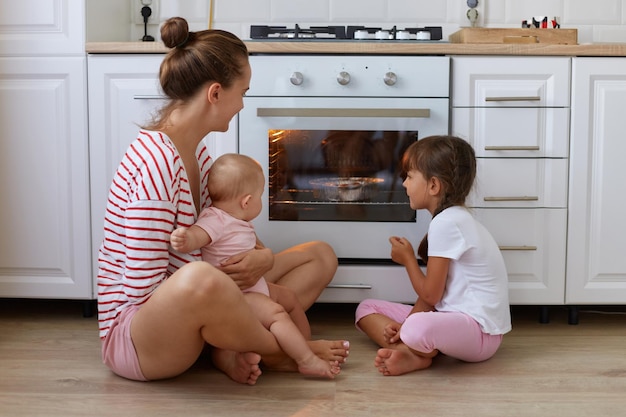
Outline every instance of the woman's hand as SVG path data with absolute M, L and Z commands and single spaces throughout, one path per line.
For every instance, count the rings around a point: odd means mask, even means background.
M 393 236 L 389 238 L 391 245 L 391 257 L 393 261 L 406 267 L 409 262 L 416 262 L 416 255 L 414 251 L 413 247 L 409 241 L 405 238 Z
M 270 249 L 266 248 L 256 249 L 232 256 L 221 264 L 220 269 L 225 273 L 230 276 L 237 285 L 243 290 L 252 286 L 268 271 L 273 267 L 274 257 Z
M 400 332 L 401 324 L 396 322 L 391 322 L 384 326 L 383 335 L 386 343 L 390 344 L 394 344 L 400 342 Z

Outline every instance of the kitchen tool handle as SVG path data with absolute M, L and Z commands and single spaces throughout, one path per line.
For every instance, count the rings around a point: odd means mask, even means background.
M 430 118 L 430 109 L 389 109 L 367 108 L 360 109 L 350 108 L 257 108 L 257 117 L 356 117 L 379 118 Z
M 160 95 L 137 95 L 133 96 L 133 99 L 138 100 L 154 100 L 152 99 L 162 100 L 167 99 L 167 97 Z
M 541 97 L 539 96 L 507 96 L 499 97 L 495 96 L 497 97 L 486 97 L 485 100 L 487 102 L 510 102 L 531 101 L 541 101 Z
M 508 197 L 484 197 L 484 201 L 489 202 L 515 201 L 535 201 L 539 200 L 539 196 L 512 196 Z
M 372 285 L 362 284 L 330 284 L 325 288 L 346 289 L 372 289 Z
M 536 251 L 538 247 L 534 246 L 529 246 L 524 245 L 520 246 L 499 246 L 500 251 Z
M 486 151 L 536 151 L 540 150 L 540 146 L 485 146 L 484 149 Z

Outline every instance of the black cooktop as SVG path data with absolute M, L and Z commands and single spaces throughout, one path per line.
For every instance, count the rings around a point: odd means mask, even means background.
M 326 41 L 337 40 L 366 40 L 389 41 L 440 41 L 442 38 L 442 28 L 439 26 L 431 26 L 399 29 L 395 25 L 390 29 L 384 29 L 380 27 L 352 26 L 312 26 L 308 28 L 301 28 L 297 23 L 293 27 L 289 28 L 285 26 L 252 25 L 250 29 L 250 39 L 277 40 L 322 40 Z

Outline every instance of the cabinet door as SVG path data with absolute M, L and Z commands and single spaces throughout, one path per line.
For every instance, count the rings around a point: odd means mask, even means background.
M 569 108 L 526 107 L 514 108 L 459 107 L 451 109 L 451 131 L 453 135 L 460 137 L 471 143 L 475 150 L 477 157 L 498 158 L 567 158 L 569 150 Z
M 563 304 L 564 300 L 565 266 L 564 259 L 566 250 L 565 239 L 567 213 L 566 209 L 471 209 L 476 217 L 491 233 L 501 249 L 506 265 L 509 278 L 509 292 L 511 304 L 534 304 L 538 305 Z
M 0 58 L 0 123 L 2 127 L 0 145 L 0 196 L 0 231 L 0 297 L 23 297 L 92 299 L 92 292 L 89 211 L 89 190 L 86 81 L 85 57 L 66 58 Z
M 623 113 L 626 106 L 626 58 L 574 58 L 573 65 L 571 163 L 570 174 L 566 303 L 575 304 L 626 304 L 626 223 L 624 213 L 626 205 L 626 195 L 624 191 L 626 144 L 624 136 L 626 131 L 626 118 Z
M 84 1 L 70 0 L 29 0 L 11 1 L 5 0 L 0 3 L 0 50 L 3 55 L 20 56 L 31 56 L 38 55 L 53 56 L 73 54 L 78 55 L 84 55 L 85 35 L 85 8 Z
M 569 107 L 570 58 L 566 57 L 453 57 L 452 62 L 453 81 L 452 86 L 452 107 Z
M 472 207 L 520 207 L 531 208 L 546 207 L 565 208 L 567 204 L 567 177 L 568 163 L 567 159 L 501 158 L 477 158 L 477 178 L 473 189 L 468 198 L 468 205 Z

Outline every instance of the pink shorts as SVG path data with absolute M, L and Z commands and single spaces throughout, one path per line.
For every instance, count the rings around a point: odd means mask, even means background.
M 130 328 L 132 319 L 140 306 L 133 305 L 123 309 L 114 321 L 108 333 L 102 343 L 102 360 L 114 373 L 128 379 L 140 381 L 147 381 L 141 370 L 137 354 L 131 338 Z

